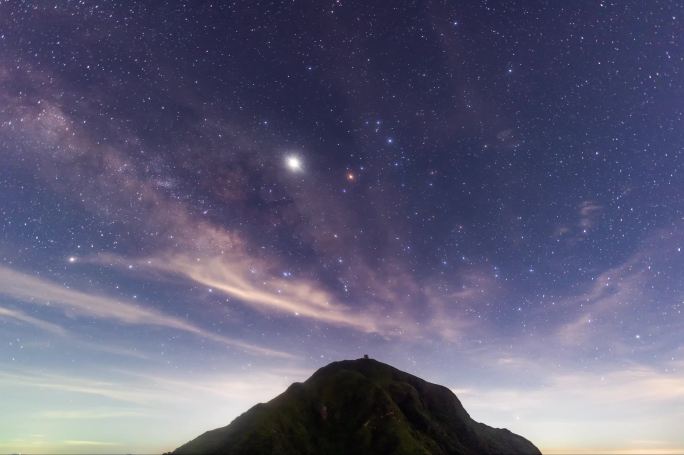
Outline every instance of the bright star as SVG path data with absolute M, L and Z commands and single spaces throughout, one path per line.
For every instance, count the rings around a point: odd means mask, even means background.
M 302 164 L 301 160 L 298 156 L 294 155 L 290 155 L 285 158 L 285 163 L 288 169 L 293 172 L 300 172 L 302 169 Z

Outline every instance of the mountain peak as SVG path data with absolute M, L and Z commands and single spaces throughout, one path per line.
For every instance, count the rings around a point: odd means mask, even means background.
M 219 454 L 231 455 L 254 454 L 435 454 L 540 454 L 539 450 L 524 438 L 504 429 L 496 429 L 472 420 L 455 395 L 448 388 L 428 382 L 376 360 L 365 357 L 358 359 L 333 362 L 319 369 L 303 383 L 294 383 L 283 393 L 269 402 L 257 405 L 237 418 L 228 426 L 207 432 L 177 449 L 174 454 Z

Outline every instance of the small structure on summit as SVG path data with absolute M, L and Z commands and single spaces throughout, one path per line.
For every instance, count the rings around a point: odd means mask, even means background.
M 363 358 L 365 359 L 369 359 L 369 358 L 368 354 L 364 354 Z

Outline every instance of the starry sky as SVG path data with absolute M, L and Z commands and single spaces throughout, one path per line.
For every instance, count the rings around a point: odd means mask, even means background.
M 475 419 L 521 433 L 547 453 L 671 453 L 684 451 L 684 148 L 684 4 L 675 0 L 623 1 L 244 1 L 9 1 L 0 5 L 0 452 L 87 453 L 159 452 L 172 449 L 208 429 L 224 425 L 256 402 L 267 400 L 329 362 L 365 354 L 452 389 Z

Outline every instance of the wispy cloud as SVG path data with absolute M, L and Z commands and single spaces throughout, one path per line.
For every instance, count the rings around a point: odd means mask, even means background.
M 604 208 L 603 206 L 596 202 L 591 200 L 586 200 L 581 203 L 578 209 L 579 213 L 579 218 L 578 227 L 583 230 L 591 229 L 596 223 L 601 213 L 603 212 Z
M 561 306 L 571 311 L 573 316 L 557 327 L 556 335 L 563 344 L 576 345 L 592 339 L 606 340 L 607 331 L 622 329 L 637 330 L 639 325 L 622 324 L 618 327 L 611 323 L 618 318 L 628 321 L 632 319 L 621 316 L 627 312 L 634 313 L 644 309 L 647 304 L 652 309 L 654 305 L 661 305 L 661 315 L 673 312 L 672 302 L 680 303 L 684 296 L 682 287 L 663 284 L 662 280 L 668 276 L 677 284 L 677 278 L 673 275 L 679 268 L 672 263 L 681 254 L 677 249 L 672 247 L 672 243 L 679 244 L 684 233 L 683 227 L 680 223 L 667 230 L 654 231 L 636 251 L 622 263 L 601 272 L 588 283 L 583 292 L 561 299 Z M 668 323 L 677 324 L 674 319 Z M 631 335 L 636 336 L 637 332 Z
M 68 410 L 50 410 L 42 411 L 36 414 L 36 418 L 41 419 L 51 419 L 62 420 L 66 419 L 71 420 L 93 420 L 126 418 L 137 417 L 146 415 L 145 412 L 138 410 L 107 410 L 79 409 L 72 409 Z
M 552 236 L 558 238 L 563 238 L 568 242 L 573 244 L 585 238 L 591 229 L 595 227 L 600 220 L 601 215 L 604 211 L 605 207 L 596 201 L 590 200 L 585 200 L 577 206 L 576 218 L 574 221 L 556 225 Z
M 68 332 L 60 326 L 26 314 L 20 311 L 2 307 L 0 307 L 0 318 L 4 318 L 13 320 L 33 326 L 42 330 L 50 332 L 64 337 Z
M 273 264 L 241 253 L 241 246 L 233 240 L 230 251 L 223 251 L 218 255 L 199 252 L 195 257 L 177 254 L 135 259 L 103 254 L 87 260 L 109 266 L 118 266 L 125 269 L 132 265 L 135 270 L 170 276 L 180 276 L 222 293 L 265 314 L 307 318 L 315 321 L 368 333 L 374 333 L 389 338 L 400 338 L 405 341 L 424 339 L 425 331 L 444 340 L 456 342 L 478 325 L 476 319 L 467 313 L 474 308 L 484 312 L 481 304 L 500 292 L 499 286 L 484 274 L 472 271 L 456 278 L 460 286 L 442 286 L 438 284 L 423 286 L 397 266 L 394 278 L 378 271 L 370 271 L 354 283 L 366 290 L 365 297 L 354 305 L 345 304 L 333 293 L 305 278 L 286 278 L 276 272 Z M 415 301 L 421 302 L 420 312 L 415 311 Z M 204 239 L 219 235 L 208 233 Z
M 208 256 L 193 259 L 187 256 L 176 255 L 162 258 L 141 260 L 136 265 L 150 269 L 183 276 L 203 285 L 222 292 L 263 312 L 305 317 L 335 325 L 346 326 L 366 332 L 380 331 L 381 327 L 377 320 L 364 309 L 353 309 L 337 302 L 335 297 L 315 284 L 303 279 L 289 280 L 278 276 L 270 271 L 262 262 L 242 256 L 238 253 L 231 256 Z
M 93 446 L 97 447 L 106 446 L 117 446 L 121 444 L 110 442 L 103 441 L 83 440 L 66 440 L 62 442 L 67 445 L 74 446 Z
M 234 400 L 251 404 L 271 398 L 284 390 L 290 383 L 308 376 L 311 372 L 307 370 L 240 371 L 240 373 L 213 373 L 207 377 L 195 374 L 191 379 L 176 375 L 169 375 L 142 373 L 130 371 L 110 371 L 106 379 L 75 374 L 49 373 L 32 369 L 6 370 L 0 372 L 0 383 L 5 387 L 54 390 L 76 394 L 94 396 L 119 402 L 130 403 L 143 407 L 153 405 L 155 410 L 162 403 L 167 404 L 173 402 L 183 405 L 201 398 L 205 400 Z M 43 411 L 40 416 L 47 418 L 63 418 L 78 419 L 93 415 L 96 419 L 114 417 L 113 413 L 141 413 L 145 411 L 127 410 L 84 411 L 71 409 Z
M 569 371 L 553 372 L 541 363 L 527 363 L 524 371 L 544 382 L 539 386 L 483 386 L 479 384 L 463 384 L 452 389 L 462 401 L 473 417 L 497 425 L 504 425 L 529 437 L 539 445 L 544 453 L 625 453 L 616 451 L 622 445 L 641 448 L 640 453 L 674 453 L 651 440 L 654 434 L 659 434 L 672 445 L 678 441 L 684 446 L 678 423 L 684 415 L 684 378 L 677 372 L 665 373 L 657 369 L 641 365 L 633 365 L 620 370 L 592 371 Z M 625 428 L 628 428 L 635 441 L 625 445 Z M 649 424 L 644 424 L 643 415 L 651 416 Z M 658 432 L 648 425 L 659 425 Z M 552 450 L 560 445 L 563 450 Z
M 121 323 L 132 325 L 150 325 L 183 331 L 255 354 L 278 357 L 292 357 L 287 353 L 255 345 L 208 331 L 194 324 L 187 321 L 150 308 L 146 308 L 123 300 L 104 295 L 88 293 L 71 289 L 63 285 L 41 278 L 22 273 L 6 267 L 0 266 L 0 293 L 23 302 L 57 308 L 67 314 L 78 316 L 84 316 L 115 321 Z
M 168 398 L 157 393 L 153 390 L 133 388 L 128 385 L 117 382 L 100 380 L 55 374 L 51 374 L 35 371 L 27 371 L 11 372 L 5 371 L 0 373 L 0 383 L 5 387 L 35 388 L 61 391 L 80 394 L 93 395 L 113 400 L 141 404 L 148 404 L 152 402 L 158 402 Z

